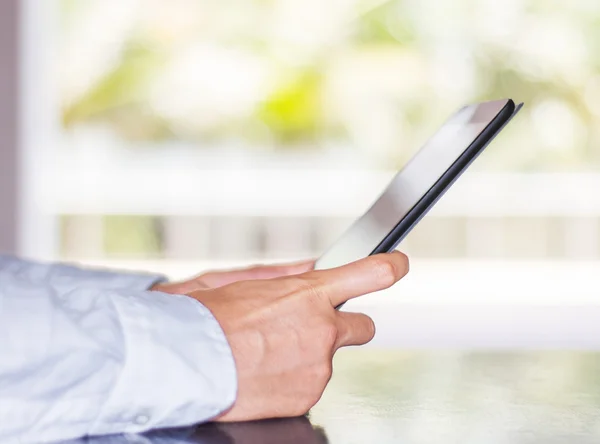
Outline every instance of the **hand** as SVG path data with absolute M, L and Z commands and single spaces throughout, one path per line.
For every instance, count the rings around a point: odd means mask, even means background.
M 248 280 L 269 279 L 294 275 L 306 272 L 314 268 L 314 260 L 295 263 L 276 265 L 257 265 L 247 268 L 225 271 L 216 271 L 208 272 L 187 281 L 169 283 L 171 282 L 156 284 L 150 290 L 173 294 L 188 294 L 194 291 L 204 289 L 216 288 L 236 282 Z
M 372 319 L 363 314 L 336 311 L 334 307 L 353 298 L 390 287 L 408 272 L 408 260 L 402 253 L 394 252 L 369 257 L 342 267 L 267 280 L 242 281 L 216 289 L 200 290 L 189 294 L 208 308 L 219 322 L 229 342 L 236 364 L 238 380 L 237 400 L 231 409 L 220 417 L 217 421 L 239 421 L 278 417 L 290 417 L 305 414 L 320 398 L 331 376 L 333 355 L 339 347 L 365 344 L 373 338 L 375 329 Z

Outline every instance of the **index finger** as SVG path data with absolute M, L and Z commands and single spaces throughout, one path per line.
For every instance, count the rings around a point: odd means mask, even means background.
M 314 271 L 303 274 L 302 278 L 310 281 L 316 291 L 328 298 L 333 307 L 337 307 L 351 299 L 388 288 L 392 286 L 408 273 L 409 268 L 408 257 L 399 251 L 389 253 L 374 255 L 343 266 L 331 269 Z

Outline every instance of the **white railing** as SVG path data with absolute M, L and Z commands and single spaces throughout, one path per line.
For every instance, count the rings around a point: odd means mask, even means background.
M 50 213 L 71 214 L 111 214 L 273 216 L 330 216 L 353 217 L 362 213 L 374 200 L 393 176 L 394 172 L 372 172 L 356 170 L 264 169 L 243 169 L 223 166 L 219 169 L 205 169 L 182 166 L 174 167 L 147 167 L 125 166 L 115 163 L 111 168 L 95 168 L 67 164 L 53 171 L 46 181 L 48 185 L 40 193 L 40 204 Z M 563 216 L 574 217 L 600 216 L 600 174 L 526 174 L 470 173 L 461 178 L 432 211 L 431 216 L 498 217 Z
M 190 257 L 189 252 L 202 251 L 210 238 L 229 243 L 221 248 L 243 250 L 251 222 L 237 218 L 260 216 L 274 221 L 267 223 L 267 244 L 276 246 L 283 239 L 295 239 L 294 250 L 302 255 L 309 251 L 310 234 L 306 232 L 303 219 L 314 217 L 333 221 L 317 236 L 328 238 L 340 230 L 339 219 L 351 220 L 364 212 L 395 174 L 391 171 L 366 171 L 346 159 L 344 165 L 336 165 L 332 153 L 275 153 L 252 156 L 246 151 L 229 153 L 216 150 L 188 149 L 123 151 L 97 150 L 95 156 L 65 155 L 56 167 L 48 169 L 44 188 L 38 192 L 38 206 L 50 214 L 106 215 L 156 215 L 165 217 L 165 233 L 169 257 Z M 531 243 L 537 257 L 560 248 L 566 257 L 591 259 L 600 256 L 600 174 L 569 174 L 467 173 L 438 203 L 428 218 L 458 218 L 466 221 L 464 250 L 467 256 L 491 255 L 499 257 L 511 253 L 505 250 Z M 91 246 L 80 252 L 101 250 L 100 225 L 93 222 L 81 225 L 78 236 Z M 529 219 L 529 225 L 513 230 L 517 239 L 507 243 L 504 219 Z M 217 226 L 217 231 L 226 229 L 230 234 L 222 237 L 199 219 L 208 217 L 225 218 L 230 227 Z M 558 218 L 564 219 L 559 239 L 553 238 L 551 223 L 543 224 L 539 220 Z M 446 231 L 451 228 L 441 221 L 434 229 Z M 439 232 L 437 243 L 454 234 L 448 232 L 447 236 Z M 197 217 L 192 222 L 181 219 L 189 216 Z M 286 227 L 280 218 L 289 218 Z M 190 239 L 198 241 L 193 246 Z

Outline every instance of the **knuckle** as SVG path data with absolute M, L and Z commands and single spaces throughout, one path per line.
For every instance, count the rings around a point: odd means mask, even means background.
M 327 346 L 328 350 L 337 340 L 338 336 L 338 330 L 335 324 L 332 322 L 326 321 L 328 322 L 324 322 L 320 329 L 320 335 L 322 339 L 322 344 Z
M 326 359 L 321 363 L 314 367 L 314 376 L 316 381 L 320 383 L 327 382 L 331 378 L 333 370 L 332 359 Z
M 328 359 L 321 367 L 320 375 L 323 381 L 326 383 L 331 379 L 333 372 L 333 364 L 331 359 Z
M 396 281 L 399 274 L 398 270 L 396 268 L 395 264 L 389 261 L 382 257 L 378 257 L 375 261 L 374 265 L 377 277 L 379 281 L 382 285 L 389 286 L 393 285 Z
M 388 255 L 373 256 L 375 270 L 382 285 L 390 286 L 397 282 L 401 278 L 406 275 L 409 269 L 409 261 L 407 256 L 400 252 L 395 252 L 394 256 Z
M 294 285 L 299 291 L 301 293 L 308 295 L 309 297 L 313 297 L 317 298 L 322 296 L 322 292 L 316 283 L 309 279 L 305 277 L 293 276 L 289 278 L 294 284 Z
M 303 402 L 299 402 L 293 410 L 292 415 L 294 417 L 306 415 L 314 405 L 318 402 L 318 397 L 316 400 L 312 397 Z
M 310 379 L 313 383 L 313 389 L 310 391 L 314 394 L 321 396 L 320 395 L 331 378 L 333 373 L 333 366 L 331 358 L 326 358 L 320 363 L 313 366 L 310 373 Z
M 307 375 L 310 382 L 309 389 L 304 394 L 295 406 L 293 414 L 296 416 L 304 415 L 319 401 L 327 384 L 332 376 L 333 370 L 333 366 L 331 358 L 328 358 L 319 363 L 312 366 L 310 370 L 310 374 Z

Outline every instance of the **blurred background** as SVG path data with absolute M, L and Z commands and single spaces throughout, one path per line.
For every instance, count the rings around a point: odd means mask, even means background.
M 570 307 L 592 307 L 597 304 L 600 251 L 600 3 L 596 0 L 557 1 L 553 0 L 389 0 L 149 0 L 23 1 L 9 0 L 3 7 L 6 26 L 14 22 L 17 52 L 5 52 L 19 67 L 14 97 L 20 124 L 13 177 L 20 191 L 19 222 L 14 228 L 15 249 L 28 257 L 70 261 L 100 266 L 158 271 L 177 279 L 210 268 L 317 257 L 370 205 L 393 175 L 450 114 L 466 103 L 507 97 L 526 102 L 524 110 L 400 247 L 412 257 L 412 274 L 394 289 L 354 302 L 382 316 L 404 316 L 389 340 L 416 343 L 446 339 L 445 328 L 466 340 L 516 345 L 552 337 L 561 344 L 587 332 L 575 319 L 569 328 L 557 315 L 567 316 Z M 498 338 L 472 333 L 497 322 Z M 530 329 L 534 313 L 542 313 L 544 329 Z

